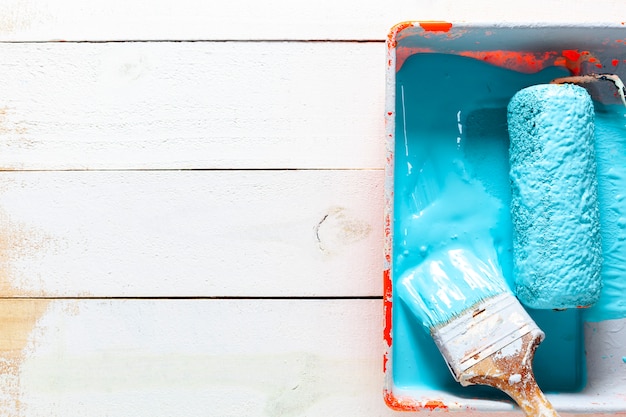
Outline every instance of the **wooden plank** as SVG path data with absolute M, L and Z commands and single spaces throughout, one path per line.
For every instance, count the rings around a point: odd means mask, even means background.
M 0 79 L 3 85 L 0 100 L 0 169 L 93 169 L 302 168 L 382 168 L 384 164 L 384 45 L 380 43 L 359 43 L 349 44 L 269 42 L 253 43 L 228 42 L 156 43 L 0 44 Z
M 509 4 L 506 8 L 494 7 L 494 1 L 482 0 L 471 2 L 455 0 L 399 0 L 391 4 L 373 0 L 347 1 L 319 0 L 315 2 L 291 2 L 287 0 L 274 0 L 259 2 L 244 0 L 233 0 L 225 2 L 210 2 L 199 0 L 158 1 L 142 0 L 91 0 L 88 7 L 82 0 L 4 0 L 0 5 L 0 40 L 17 41 L 80 40 L 136 40 L 303 39 L 383 40 L 392 25 L 405 20 L 437 20 L 446 19 L 453 22 L 490 22 L 497 24 L 508 22 L 558 22 L 568 24 L 575 22 L 618 22 L 623 13 L 623 3 L 618 0 L 580 0 L 573 9 L 569 0 L 531 0 Z
M 333 416 L 386 417 L 407 415 L 390 411 L 383 402 L 381 325 L 382 300 L 114 300 L 74 299 L 58 300 L 0 299 L 0 366 L 0 415 L 10 417 L 110 417 L 207 416 L 296 416 L 319 417 Z M 614 400 L 623 396 L 615 382 L 616 374 L 599 375 L 580 393 L 548 394 L 558 410 L 581 410 L 582 404 L 592 404 L 582 411 L 593 417 L 610 416 Z M 615 373 L 622 362 L 620 354 L 608 359 L 605 345 L 587 352 L 596 360 L 611 363 Z M 488 416 L 509 417 L 521 415 L 509 404 L 499 403 L 500 412 L 489 412 Z M 435 413 L 456 411 L 461 415 L 486 415 L 479 410 L 468 413 L 454 408 L 447 410 L 435 409 Z M 426 408 L 413 415 L 428 416 L 433 411 Z M 559 413 L 564 417 L 583 416 L 583 413 Z M 437 393 L 428 397 L 436 403 Z
M 394 415 L 384 404 L 382 394 L 381 326 L 382 300 L 0 300 L 0 327 L 10 329 L 17 342 L 0 337 L 0 363 L 4 364 L 0 387 L 0 414 L 4 416 L 88 417 L 141 416 L 300 416 L 319 417 L 331 415 L 386 416 Z
M 246 0 L 235 0 L 227 2 L 209 2 L 198 0 L 164 1 L 132 0 L 91 0 L 88 7 L 76 0 L 31 1 L 7 0 L 2 3 L 0 27 L 1 39 L 14 41 L 35 40 L 145 40 L 284 39 L 334 39 L 341 38 L 358 39 L 383 38 L 388 28 L 401 18 L 402 11 L 387 7 L 380 7 L 380 3 L 373 0 L 366 0 L 359 3 L 349 1 L 335 2 L 328 0 L 316 2 L 295 4 L 286 0 L 274 0 L 262 2 L 253 2 Z
M 270 171 L 106 171 L 0 172 L 0 293 L 4 296 L 95 296 L 99 297 L 160 296 L 382 296 L 383 170 L 279 170 Z

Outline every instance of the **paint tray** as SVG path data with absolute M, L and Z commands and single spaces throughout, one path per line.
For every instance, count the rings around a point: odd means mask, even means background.
M 396 298 L 394 283 L 406 265 L 429 248 L 420 247 L 418 238 L 413 246 L 402 235 L 409 215 L 443 191 L 427 176 L 455 165 L 439 163 L 446 158 L 434 141 L 447 140 L 463 149 L 464 168 L 507 208 L 510 198 L 508 174 L 508 134 L 506 124 L 506 107 L 513 94 L 526 86 L 548 82 L 557 77 L 611 72 L 626 81 L 626 29 L 623 24 L 590 26 L 499 26 L 456 24 L 444 22 L 405 22 L 393 27 L 388 37 L 386 115 L 387 158 L 385 192 L 386 203 L 385 264 L 384 397 L 390 407 L 397 410 L 429 412 L 435 408 L 479 414 L 492 411 L 520 415 L 517 406 L 505 395 L 489 387 L 461 387 L 452 377 L 431 338 Z M 626 167 L 626 113 L 613 84 L 608 82 L 585 85 L 594 100 L 600 197 L 605 264 L 603 271 L 605 286 L 599 306 L 586 310 L 528 310 L 547 336 L 537 350 L 533 367 L 539 384 L 557 411 L 563 414 L 614 414 L 626 412 L 626 223 Z M 511 261 L 510 219 L 505 216 L 490 225 L 498 236 L 498 257 L 506 279 L 510 279 Z M 479 203 L 481 196 L 447 196 L 440 207 Z M 446 225 L 434 222 L 428 233 Z

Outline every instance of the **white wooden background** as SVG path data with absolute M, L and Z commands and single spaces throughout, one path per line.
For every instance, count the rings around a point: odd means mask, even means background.
M 425 0 L 372 1 L 320 0 L 313 2 L 232 0 L 224 2 L 200 0 L 3 0 L 0 4 L 0 356 L 0 416 L 223 416 L 394 416 L 382 400 L 382 231 L 384 146 L 383 142 L 385 43 L 390 26 L 404 20 L 573 23 L 626 20 L 624 0 L 565 1 Z

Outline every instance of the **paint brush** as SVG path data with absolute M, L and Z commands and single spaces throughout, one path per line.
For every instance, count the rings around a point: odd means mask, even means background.
M 543 339 L 544 334 L 509 290 L 498 266 L 493 260 L 496 256 L 476 256 L 472 250 L 460 246 L 446 248 L 432 253 L 420 264 L 408 270 L 398 279 L 396 293 L 413 314 L 431 334 L 455 379 L 462 385 L 488 385 L 499 389 L 512 397 L 528 416 L 554 417 L 558 415 L 537 385 L 532 369 L 532 362 L 536 348 Z

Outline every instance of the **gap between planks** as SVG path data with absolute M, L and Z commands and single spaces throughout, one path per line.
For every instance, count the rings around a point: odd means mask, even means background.
M 382 300 L 383 296 L 18 296 L 14 297 L 6 296 L 0 296 L 0 300 L 283 300 L 287 301 L 300 300 Z
M 180 172 L 184 171 L 231 172 L 266 171 L 270 172 L 279 171 L 384 171 L 385 168 L 365 167 L 363 168 L 92 168 L 68 168 L 24 169 L 16 169 L 0 168 L 0 173 L 7 172 L 11 173 L 16 172 L 31 172 L 35 173 L 50 172 Z
M 147 39 L 109 40 L 63 40 L 59 39 L 35 41 L 30 41 L 0 40 L 0 44 L 51 44 L 55 43 L 62 44 L 96 44 L 119 43 L 385 43 L 386 39 L 292 39 L 288 38 L 280 39 L 269 39 L 190 39 L 186 40 L 168 39 L 163 39 L 151 40 Z

